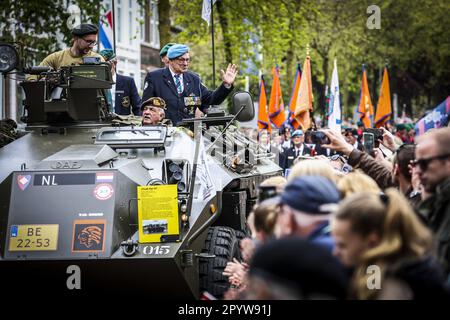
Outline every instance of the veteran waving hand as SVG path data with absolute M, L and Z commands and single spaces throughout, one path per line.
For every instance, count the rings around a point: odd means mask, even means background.
M 223 83 L 213 91 L 203 85 L 199 75 L 189 70 L 191 60 L 188 46 L 181 44 L 174 44 L 167 51 L 168 65 L 164 68 L 155 70 L 148 73 L 145 80 L 144 89 L 142 100 L 145 101 L 152 97 L 159 97 L 165 100 L 167 105 L 166 114 L 166 118 L 171 120 L 175 126 L 185 118 L 193 118 L 197 109 L 203 112 L 207 110 L 210 105 L 216 105 L 222 103 L 231 91 L 238 71 L 235 65 L 229 64 L 226 71 L 221 70 Z

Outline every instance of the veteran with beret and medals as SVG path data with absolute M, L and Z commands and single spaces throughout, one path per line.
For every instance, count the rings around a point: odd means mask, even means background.
M 143 96 L 143 102 L 151 97 L 161 97 L 167 103 L 166 118 L 170 119 L 175 126 L 185 118 L 194 118 L 196 109 L 205 112 L 210 105 L 216 105 L 222 103 L 231 91 L 238 71 L 234 64 L 229 64 L 226 71 L 221 70 L 222 79 L 222 83 L 216 90 L 212 91 L 202 84 L 199 75 L 188 70 L 190 61 L 189 47 L 182 44 L 175 44 L 168 49 L 167 56 L 169 60 L 169 66 L 164 68 L 155 70 L 148 73 L 145 80 Z
M 98 53 L 91 51 L 97 44 L 98 27 L 93 24 L 80 24 L 71 30 L 72 38 L 72 46 L 63 50 L 55 52 L 46 57 L 40 64 L 40 66 L 48 66 L 55 70 L 59 70 L 63 66 L 82 64 L 84 57 L 99 57 L 101 61 L 105 61 Z
M 111 49 L 105 49 L 100 51 L 100 55 L 108 62 L 111 64 L 111 71 L 113 79 L 115 83 L 110 90 L 111 96 L 107 98 L 111 99 L 110 103 L 114 106 L 114 112 L 119 115 L 128 115 L 132 114 L 137 116 L 141 115 L 140 110 L 140 106 L 141 100 L 135 83 L 134 78 L 117 73 L 117 58 L 115 52 Z
M 163 121 L 165 117 L 166 103 L 162 98 L 158 97 L 153 97 L 143 102 L 140 108 L 142 113 L 142 126 L 162 124 L 166 124 Z

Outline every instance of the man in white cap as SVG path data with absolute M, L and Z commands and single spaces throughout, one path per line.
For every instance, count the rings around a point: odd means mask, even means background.
M 152 97 L 161 97 L 167 103 L 166 117 L 176 125 L 184 118 L 190 118 L 194 117 L 196 109 L 200 109 L 203 113 L 211 105 L 216 105 L 222 103 L 231 91 L 238 71 L 234 64 L 229 64 L 226 71 L 221 70 L 222 78 L 222 84 L 214 91 L 208 90 L 201 82 L 200 77 L 196 74 L 188 70 L 190 61 L 189 47 L 182 44 L 175 44 L 169 48 L 167 55 L 169 62 L 168 68 L 158 69 L 148 73 L 145 80 L 143 96 L 142 100 L 145 101 Z

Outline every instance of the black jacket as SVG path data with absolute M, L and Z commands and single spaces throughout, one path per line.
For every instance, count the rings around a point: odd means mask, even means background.
M 284 170 L 288 169 L 289 168 L 293 165 L 295 158 L 296 160 L 295 147 L 293 146 L 285 150 L 282 156 L 284 158 L 284 162 L 282 166 Z M 310 156 L 311 154 L 311 149 L 304 144 L 302 145 L 304 146 L 302 154 L 298 155 L 301 156 L 305 155 Z
M 208 90 L 201 82 L 200 77 L 196 74 L 189 71 L 183 74 L 184 92 L 179 96 L 172 75 L 168 67 L 149 72 L 146 76 L 142 101 L 145 101 L 151 97 L 161 97 L 167 103 L 166 117 L 172 121 L 176 126 L 183 118 L 193 118 L 195 114 L 195 109 L 199 107 L 201 111 L 205 111 L 210 105 L 217 105 L 223 102 L 233 88 L 228 89 L 222 84 L 214 91 Z M 201 101 L 201 104 L 189 105 L 185 98 L 191 99 L 196 98 Z
M 436 240 L 436 246 L 437 256 L 442 266 L 447 277 L 450 279 L 450 176 L 437 186 L 435 193 L 424 201 L 419 206 L 419 212 L 425 219 L 428 226 L 433 233 Z
M 389 266 L 385 276 L 388 279 L 393 279 L 399 281 L 409 289 L 412 296 L 411 298 L 415 300 L 435 300 L 450 301 L 450 292 L 442 269 L 434 259 L 430 258 L 424 258 L 424 259 L 406 262 L 394 266 L 394 265 Z
M 139 116 L 141 114 L 140 110 L 140 106 L 141 100 L 139 96 L 135 82 L 133 78 L 128 76 L 117 74 L 116 78 L 115 101 L 115 106 L 114 110 L 116 114 L 121 115 L 130 115 L 131 112 L 135 115 Z

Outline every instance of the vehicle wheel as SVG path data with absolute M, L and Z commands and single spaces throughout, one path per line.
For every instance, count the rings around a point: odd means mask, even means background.
M 218 298 L 222 298 L 223 294 L 228 290 L 229 286 L 228 278 L 222 274 L 228 262 L 235 258 L 239 259 L 240 255 L 239 246 L 239 242 L 237 238 L 234 229 L 227 227 L 210 227 L 205 243 L 205 247 L 202 251 L 203 253 L 214 254 L 216 258 L 199 258 L 199 265 L 200 287 L 201 292 L 206 291 Z
M 235 230 L 236 236 L 238 240 L 239 241 L 245 238 L 251 238 L 250 232 L 246 230 L 247 231 L 243 232 L 245 231 Z

